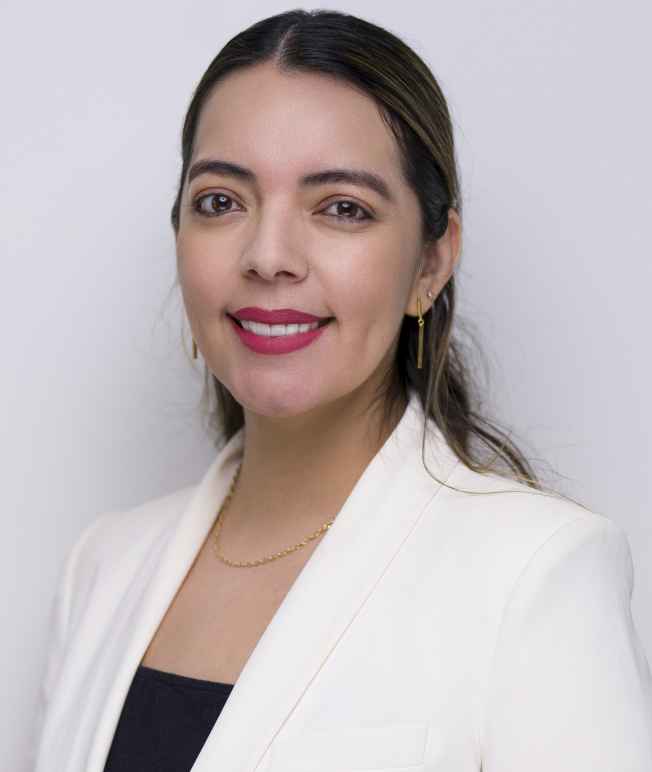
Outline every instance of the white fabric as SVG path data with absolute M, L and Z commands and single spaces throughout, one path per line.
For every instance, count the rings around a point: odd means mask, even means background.
M 629 544 L 622 529 L 605 516 L 500 477 L 476 474 L 459 462 L 430 423 L 424 452 L 427 468 L 441 481 L 473 493 L 457 492 L 437 483 L 423 466 L 421 444 L 424 415 L 414 392 L 407 411 L 381 450 L 372 460 L 290 590 L 249 659 L 195 763 L 192 772 L 351 772 L 355 770 L 422 772 L 652 772 L 652 676 L 629 610 L 634 578 Z M 156 629 L 209 531 L 241 457 L 244 433 L 242 428 L 220 451 L 199 484 L 147 502 L 129 511 L 102 513 L 85 529 L 69 553 L 52 609 L 52 637 L 35 726 L 35 772 L 101 772 L 132 677 Z

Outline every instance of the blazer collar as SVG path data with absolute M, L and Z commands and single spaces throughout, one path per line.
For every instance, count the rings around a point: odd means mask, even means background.
M 417 394 L 411 390 L 406 411 L 388 439 L 363 472 L 329 530 L 324 534 L 256 645 L 193 766 L 191 772 L 212 772 L 216 769 L 255 771 L 275 736 L 375 586 L 380 577 L 441 487 L 424 468 L 420 451 L 425 418 Z M 130 682 L 158 626 L 210 530 L 243 454 L 244 429 L 240 429 L 220 450 L 198 486 L 186 510 L 180 515 L 134 617 L 137 621 L 106 686 L 103 709 L 94 731 L 87 771 L 102 772 Z M 428 421 L 427 440 L 424 452 L 429 471 L 445 482 L 458 461 L 432 421 Z

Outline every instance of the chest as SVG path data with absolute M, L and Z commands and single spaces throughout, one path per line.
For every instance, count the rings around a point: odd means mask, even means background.
M 50 724 L 47 757 L 58 769 L 100 771 L 138 660 L 151 667 L 223 683 L 238 683 L 194 768 L 201 772 L 220 767 L 260 772 L 360 769 L 461 770 L 475 772 L 475 709 L 479 675 L 487 670 L 482 654 L 491 652 L 483 634 L 482 588 L 466 563 L 461 573 L 453 558 L 461 552 L 448 539 L 413 533 L 408 540 L 391 539 L 391 552 L 383 552 L 377 529 L 361 538 L 344 531 L 339 542 L 323 543 L 320 555 L 312 543 L 292 554 L 255 568 L 234 568 L 218 561 L 211 543 L 192 550 L 193 562 L 183 562 L 184 540 L 179 533 L 163 554 L 151 547 L 146 556 L 118 555 L 102 564 L 76 598 L 71 616 L 71 645 L 62 671 L 57 706 Z M 225 542 L 224 553 L 231 558 L 257 557 L 267 551 L 253 548 L 248 555 Z
M 216 557 L 210 537 L 200 551 L 152 638 L 141 663 L 150 667 L 211 681 L 234 684 L 262 635 L 317 545 L 316 540 L 293 553 L 256 567 L 236 567 L 225 564 Z

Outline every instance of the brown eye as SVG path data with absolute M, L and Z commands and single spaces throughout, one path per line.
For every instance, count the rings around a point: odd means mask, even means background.
M 373 219 L 369 212 L 355 202 L 353 201 L 342 199 L 332 203 L 326 208 L 329 209 L 334 206 L 338 208 L 338 212 L 329 216 L 335 217 L 337 219 L 342 221 L 361 222 L 366 220 Z M 353 216 L 356 212 L 361 213 L 362 216 Z
M 222 193 L 210 193 L 197 197 L 193 203 L 193 209 L 202 216 L 211 217 L 220 216 L 231 211 L 229 204 L 235 200 L 231 197 Z

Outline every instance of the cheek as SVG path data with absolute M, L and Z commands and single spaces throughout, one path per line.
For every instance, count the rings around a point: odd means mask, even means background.
M 409 267 L 399 253 L 398 246 L 394 250 L 390 244 L 380 248 L 376 247 L 350 257 L 346 262 L 347 269 L 342 268 L 330 283 L 334 290 L 328 292 L 337 306 L 333 306 L 333 314 L 339 317 L 345 328 L 345 321 L 362 333 L 376 329 L 393 328 L 400 320 L 404 312 L 407 289 L 405 285 L 409 278 Z
M 177 248 L 177 267 L 180 284 L 186 301 L 201 306 L 205 305 L 214 308 L 219 308 L 227 302 L 224 298 L 224 290 L 227 285 L 228 277 L 225 262 L 220 260 L 214 250 L 210 251 L 202 245 L 191 239 L 185 239 L 183 243 L 179 242 Z
M 338 339 L 343 352 L 349 352 L 353 361 L 359 366 L 369 366 L 383 358 L 394 340 L 403 319 L 405 301 L 396 266 L 387 260 L 381 269 L 370 266 L 363 271 L 348 272 L 345 281 L 338 282 L 336 290 L 326 292 L 331 297 L 336 298 L 337 306 L 333 307 L 332 312 L 338 319 Z

